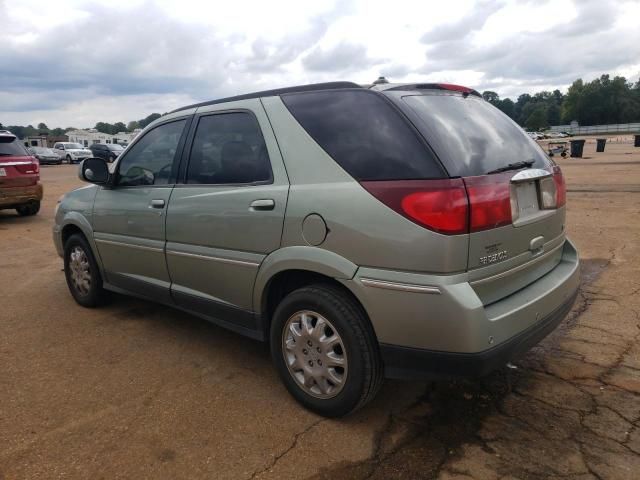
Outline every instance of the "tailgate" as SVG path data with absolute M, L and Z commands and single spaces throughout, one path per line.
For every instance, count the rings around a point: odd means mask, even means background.
M 39 178 L 39 170 L 37 161 L 33 157 L 25 156 L 0 156 L 0 188 L 22 187 L 35 185 Z
M 550 271 L 560 262 L 562 246 L 565 239 L 565 206 L 549 206 L 544 203 L 555 203 L 557 186 L 551 171 L 531 169 L 499 175 L 509 183 L 512 223 L 503 227 L 470 233 L 468 265 L 472 285 L 485 305 L 501 299 L 525 287 Z

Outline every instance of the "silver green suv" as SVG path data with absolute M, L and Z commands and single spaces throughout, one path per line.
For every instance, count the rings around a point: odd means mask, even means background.
M 94 184 L 65 194 L 57 210 L 53 235 L 71 293 L 79 304 L 91 308 L 105 301 L 107 290 L 137 296 L 178 308 L 255 339 L 269 342 L 275 366 L 290 393 L 303 405 L 327 417 L 349 414 L 374 397 L 384 378 L 436 378 L 487 374 L 528 350 L 558 325 L 573 305 L 579 283 L 578 253 L 565 234 L 565 184 L 561 171 L 517 125 L 469 88 L 446 84 L 376 85 L 369 88 L 342 82 L 267 91 L 188 106 L 165 115 L 144 130 L 110 170 L 102 159 L 86 159 L 80 167 L 81 178 Z

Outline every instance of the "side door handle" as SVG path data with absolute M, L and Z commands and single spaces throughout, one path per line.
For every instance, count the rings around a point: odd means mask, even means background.
M 257 211 L 264 211 L 273 210 L 275 206 L 275 201 L 272 199 L 259 199 L 251 202 L 250 206 L 250 210 Z
M 150 202 L 149 207 L 152 208 L 160 209 L 164 208 L 165 204 L 165 200 L 163 199 L 152 199 Z

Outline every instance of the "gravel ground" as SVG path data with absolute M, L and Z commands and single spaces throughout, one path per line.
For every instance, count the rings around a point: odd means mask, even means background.
M 568 232 L 580 250 L 584 271 L 580 296 L 571 314 L 559 329 L 518 362 L 519 370 L 498 372 L 482 380 L 429 383 L 386 382 L 377 400 L 346 420 L 326 420 L 303 410 L 291 399 L 275 375 L 266 347 L 169 308 L 119 296 L 107 307 L 91 310 L 78 307 L 69 295 L 51 239 L 53 211 L 58 195 L 79 185 L 73 165 L 42 167 L 45 198 L 40 215 L 22 219 L 9 210 L 0 214 L 0 478 L 161 478 L 282 479 L 286 478 L 377 479 L 640 479 L 640 151 L 627 144 L 610 144 L 604 153 L 595 153 L 595 145 L 586 144 L 585 158 L 560 160 L 568 182 Z

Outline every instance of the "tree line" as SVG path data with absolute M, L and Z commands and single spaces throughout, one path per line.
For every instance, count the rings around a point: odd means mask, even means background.
M 590 82 L 585 82 L 581 79 L 574 81 L 565 94 L 558 89 L 551 91 L 541 91 L 534 94 L 521 94 L 515 102 L 509 98 L 501 99 L 495 91 L 483 91 L 483 98 L 498 108 L 527 130 L 542 130 L 554 125 L 568 124 L 575 120 L 581 125 L 593 125 L 640 122 L 640 80 L 634 84 L 619 75 L 612 78 L 607 73 Z M 162 115 L 158 113 L 153 113 L 137 121 L 109 123 L 99 122 L 93 127 L 100 132 L 112 135 L 122 132 L 131 132 L 138 128 L 144 128 Z M 74 127 L 49 129 L 43 122 L 37 125 L 3 127 L 0 122 L 0 128 L 8 129 L 20 138 L 45 133 L 53 135 L 63 135 Z
M 623 76 L 616 76 L 612 79 L 606 74 L 590 82 L 585 82 L 581 79 L 574 81 L 565 95 L 559 90 L 538 92 L 533 95 L 527 94 L 520 95 L 515 102 L 508 98 L 500 99 L 498 93 L 491 91 L 484 91 L 482 96 L 527 130 L 542 130 L 554 125 L 568 124 L 575 120 L 581 125 L 597 125 L 640 122 L 640 80 L 634 84 L 628 81 Z
M 117 122 L 113 124 L 105 122 L 99 122 L 93 127 L 99 132 L 112 135 L 122 132 L 132 132 L 136 129 L 140 129 L 144 128 L 153 121 L 162 116 L 160 113 L 153 113 L 142 119 L 128 122 L 128 124 L 121 122 Z M 0 122 L 0 129 L 5 129 L 10 131 L 19 138 L 44 134 L 56 136 L 60 136 L 65 134 L 69 131 L 78 129 L 74 127 L 60 128 L 49 128 L 45 123 L 41 122 L 35 127 L 31 125 L 24 126 L 14 125 L 3 126 Z

